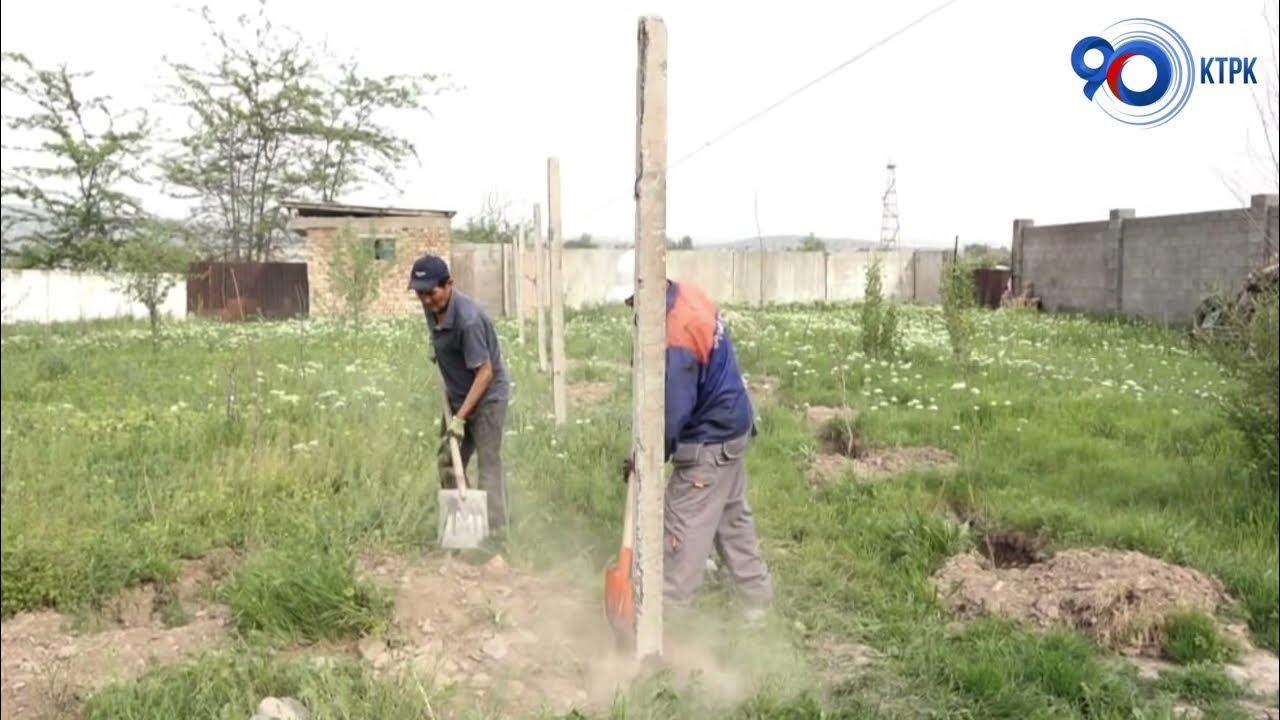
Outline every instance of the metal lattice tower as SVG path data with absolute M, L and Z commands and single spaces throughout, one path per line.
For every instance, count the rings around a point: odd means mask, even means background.
M 900 230 L 896 187 L 895 164 L 890 161 L 887 165 L 887 186 L 883 196 L 882 223 L 880 235 L 880 250 L 893 250 L 898 247 Z

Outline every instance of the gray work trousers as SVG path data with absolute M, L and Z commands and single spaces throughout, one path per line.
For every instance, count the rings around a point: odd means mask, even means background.
M 483 402 L 477 406 L 465 426 L 464 438 L 459 444 L 461 457 L 468 488 L 481 490 L 487 493 L 488 520 L 491 533 L 500 534 L 505 531 L 507 520 L 507 494 L 501 452 L 507 403 L 506 399 Z M 441 444 L 438 456 L 439 479 L 442 488 L 452 489 L 457 487 L 452 464 L 450 444 L 446 441 Z M 479 476 L 466 470 L 473 454 L 478 454 Z M 442 419 L 442 441 L 447 430 L 446 420 Z
M 674 469 L 665 490 L 664 596 L 674 606 L 687 606 L 702 583 L 708 557 L 714 547 L 730 574 L 735 589 L 748 604 L 763 606 L 772 603 L 773 588 L 770 574 L 762 557 L 752 512 L 746 496 L 745 453 L 749 438 L 748 434 L 724 443 L 679 445 L 672 459 Z

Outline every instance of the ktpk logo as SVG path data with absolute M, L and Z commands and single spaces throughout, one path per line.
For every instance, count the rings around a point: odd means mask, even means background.
M 1197 63 L 1184 39 L 1167 24 L 1147 18 L 1131 18 L 1115 23 L 1097 36 L 1087 36 L 1076 43 L 1071 54 L 1071 65 L 1076 75 L 1085 80 L 1083 95 L 1114 119 L 1127 124 L 1143 127 L 1156 127 L 1169 121 L 1186 106 L 1196 82 Z M 1237 84 L 1257 84 L 1254 68 L 1257 57 L 1199 57 L 1199 83 L 1206 85 Z M 1154 78 L 1148 88 L 1136 89 L 1126 82 L 1124 69 L 1137 58 L 1146 59 L 1154 70 Z

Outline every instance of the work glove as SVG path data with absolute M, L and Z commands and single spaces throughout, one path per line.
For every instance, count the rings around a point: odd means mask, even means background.
M 465 437 L 465 427 L 466 421 L 455 415 L 450 421 L 447 428 L 447 434 L 455 438 L 460 441 Z

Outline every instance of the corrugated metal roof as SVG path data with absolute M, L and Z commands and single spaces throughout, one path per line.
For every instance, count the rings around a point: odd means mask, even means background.
M 300 217 L 373 217 L 440 216 L 452 218 L 457 211 L 431 209 L 392 207 L 385 207 L 289 200 L 282 204 L 289 209 L 291 216 Z

